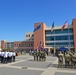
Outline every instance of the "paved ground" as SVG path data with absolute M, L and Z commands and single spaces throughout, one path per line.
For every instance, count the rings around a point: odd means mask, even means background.
M 47 56 L 46 61 L 46 62 L 35 61 L 33 60 L 33 56 L 30 56 L 27 54 L 28 55 L 24 55 L 16 57 L 16 62 L 5 64 L 1 64 L 0 62 L 0 75 L 76 75 L 76 69 L 64 68 L 57 68 L 57 57 L 49 56 Z

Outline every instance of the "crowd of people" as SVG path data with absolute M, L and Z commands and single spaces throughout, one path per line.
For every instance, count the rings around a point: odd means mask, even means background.
M 64 52 L 66 53 L 60 51 L 58 55 L 58 67 L 62 68 L 60 67 L 65 67 L 68 68 L 66 67 L 72 68 L 76 68 L 76 53 L 68 51 Z
M 8 63 L 15 62 L 15 59 L 16 53 L 13 51 L 2 50 L 1 52 L 0 50 L 0 59 L 1 63 Z

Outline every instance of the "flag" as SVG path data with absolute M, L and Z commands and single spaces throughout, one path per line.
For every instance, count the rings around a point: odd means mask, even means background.
M 40 50 L 41 46 L 41 40 L 38 44 L 37 42 L 37 51 Z
M 39 48 L 39 50 L 43 50 L 44 48 L 43 47 L 43 43 L 44 42 L 40 41 Z
M 66 21 L 62 27 L 62 32 L 64 29 L 64 28 L 68 26 L 68 22 Z
M 37 42 L 37 52 L 39 49 L 39 44 Z
M 41 24 L 40 24 L 34 29 L 33 33 L 34 32 L 40 29 L 41 28 Z
M 54 22 L 52 23 L 51 32 L 53 32 L 54 28 Z
M 40 41 L 38 49 L 39 48 L 40 49 L 42 45 L 42 42 Z

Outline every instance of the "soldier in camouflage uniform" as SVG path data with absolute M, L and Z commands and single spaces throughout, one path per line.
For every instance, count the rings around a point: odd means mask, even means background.
M 73 52 L 69 52 L 70 58 L 70 63 L 71 69 L 73 66 L 73 61 L 72 61 L 74 53 Z
M 44 50 L 41 50 L 39 53 L 39 61 L 46 61 L 46 54 Z
M 59 68 L 63 67 L 63 55 L 61 51 L 60 51 L 58 55 L 58 66 Z
M 70 57 L 70 56 L 68 51 L 67 50 L 64 57 L 65 59 L 65 67 L 69 67 L 71 65 L 69 65 L 71 60 Z
M 36 52 L 34 52 L 34 60 L 36 60 Z
M 37 62 L 39 59 L 39 52 L 36 52 Z
M 43 61 L 43 51 L 40 51 L 40 61 Z
M 72 60 L 73 67 L 76 68 L 76 53 L 74 53 Z

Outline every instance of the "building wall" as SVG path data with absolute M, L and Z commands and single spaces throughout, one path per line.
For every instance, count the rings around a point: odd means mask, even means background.
M 4 49 L 5 49 L 5 46 L 6 40 L 2 40 L 1 43 L 1 48 Z
M 27 52 L 29 52 L 29 50 L 34 50 L 34 42 L 32 41 L 27 42 L 29 41 L 15 41 L 14 44 L 14 50 L 20 51 L 25 50 Z
M 34 41 L 34 36 L 33 32 L 29 32 L 25 34 L 25 41 Z
M 45 48 L 57 48 L 55 49 L 62 47 L 62 46 L 67 47 L 68 47 L 68 49 L 74 48 L 74 42 L 73 38 L 74 40 L 73 34 L 73 30 L 72 25 L 68 25 L 70 26 L 66 27 L 62 32 L 60 27 L 59 29 L 55 27 L 53 32 L 52 33 L 50 29 L 52 28 L 50 28 L 46 29 L 45 32 L 46 35 L 45 36 L 46 40 L 45 38 L 46 43 L 45 44 Z M 69 29 L 69 30 L 68 31 L 68 29 Z
M 5 49 L 15 50 L 14 49 L 14 42 L 6 42 L 5 45 Z
M 75 23 L 76 24 L 76 21 L 73 20 L 73 25 L 69 25 L 69 26 L 64 28 L 64 30 L 61 32 L 61 28 L 62 28 L 62 26 L 56 26 L 54 27 L 54 30 L 60 30 L 60 32 L 59 33 L 57 33 L 54 35 L 54 34 L 51 34 L 51 27 L 48 27 L 45 25 L 45 23 L 41 22 L 40 23 L 36 23 L 34 24 L 34 30 L 38 25 L 41 24 L 41 28 L 37 30 L 34 32 L 34 49 L 37 49 L 37 47 L 39 45 L 40 41 L 42 41 L 42 43 L 45 43 L 43 44 L 44 48 L 48 49 L 48 50 L 54 50 L 54 45 L 49 45 L 49 46 L 46 46 L 46 43 L 54 43 L 55 42 L 55 44 L 59 43 L 60 45 L 55 45 L 55 47 L 57 49 L 63 46 L 67 47 L 68 49 L 74 50 L 74 48 L 76 48 L 76 39 L 75 39 L 76 38 L 76 34 L 75 33 L 76 32 L 75 29 L 76 29 Z M 65 39 L 64 38 L 60 40 L 57 40 L 55 39 L 55 40 L 49 40 L 48 41 L 45 39 L 46 37 L 52 37 L 52 36 L 55 36 L 55 38 L 60 37 L 60 36 L 65 37 Z M 48 34 L 44 33 L 49 30 L 50 33 Z M 74 33 L 74 37 L 73 37 L 73 33 Z M 68 30 L 68 29 L 70 29 Z M 66 31 L 68 31 L 66 32 Z M 62 43 L 60 44 L 60 43 Z M 65 44 L 63 45 L 63 44 Z M 53 48 L 51 49 L 51 48 Z M 73 32 L 74 31 L 74 32 Z M 73 40 L 74 39 L 74 40 Z M 61 45 L 62 44 L 62 45 Z M 76 49 L 75 50 L 76 50 Z
M 10 47 L 10 50 L 14 50 L 21 51 L 26 50 L 24 51 L 29 52 L 29 50 L 34 50 L 34 42 L 32 41 L 20 41 L 8 42 L 3 40 L 2 39 L 1 44 L 2 49 L 9 49 Z
M 38 44 L 39 46 L 40 40 L 43 44 L 43 48 L 45 46 L 44 42 L 45 44 L 45 29 L 46 25 L 42 22 L 41 23 L 35 23 L 34 25 L 34 29 L 40 24 L 41 26 L 39 30 L 38 28 L 38 30 L 34 32 L 34 49 L 37 49 Z
M 74 41 L 74 49 L 76 53 L 76 19 L 73 19 L 72 23 L 73 25 L 73 29 Z

